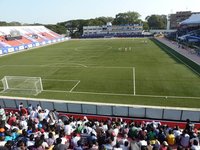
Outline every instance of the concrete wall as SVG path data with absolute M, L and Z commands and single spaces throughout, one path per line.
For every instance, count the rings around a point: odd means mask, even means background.
M 112 116 L 123 117 L 129 117 L 142 118 L 168 120 L 180 121 L 184 121 L 189 118 L 192 121 L 200 121 L 200 110 L 173 108 L 160 107 L 144 106 L 133 106 L 135 105 L 130 106 L 111 104 L 98 104 L 79 102 L 60 101 L 56 100 L 53 101 L 51 100 L 29 99 L 11 98 L 0 97 L 0 105 L 4 108 L 18 108 L 18 106 L 22 101 L 25 107 L 27 107 L 29 103 L 35 106 L 39 103 L 45 110 L 45 108 L 50 109 L 50 110 L 55 109 L 58 111 L 66 112 L 71 113 L 78 113 L 82 114 L 101 115 Z

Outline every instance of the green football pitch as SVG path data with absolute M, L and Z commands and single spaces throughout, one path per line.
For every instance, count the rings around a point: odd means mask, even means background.
M 57 44 L 30 50 L 22 53 L 17 53 L 12 55 L 8 55 L 0 58 L 0 78 L 7 76 L 18 76 L 41 77 L 44 90 L 39 94 L 37 96 L 18 93 L 0 93 L 1 96 L 32 97 L 35 98 L 56 99 L 61 100 L 82 101 L 108 103 L 133 104 L 142 105 L 164 106 L 187 107 L 200 108 L 200 78 L 199 74 L 195 73 L 182 62 L 169 55 L 149 39 L 100 39 L 98 40 L 72 40 Z M 0 87 L 3 91 L 3 86 L 1 82 Z

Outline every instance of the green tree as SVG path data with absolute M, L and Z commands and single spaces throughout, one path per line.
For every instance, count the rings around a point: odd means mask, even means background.
M 152 16 L 147 16 L 146 19 L 148 23 L 150 29 L 166 29 L 167 21 L 167 16 L 165 15 L 150 15 Z
M 145 30 L 149 30 L 149 27 L 148 22 L 145 21 L 141 22 L 143 23 L 143 29 Z
M 141 21 L 141 19 L 139 19 L 140 15 L 139 13 L 133 11 L 131 12 L 130 10 L 129 12 L 121 13 L 117 14 L 114 20 L 113 19 L 113 23 L 114 25 L 118 25 L 133 24 L 140 23 Z

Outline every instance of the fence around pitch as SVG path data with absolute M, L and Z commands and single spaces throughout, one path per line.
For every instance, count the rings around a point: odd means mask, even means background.
M 32 104 L 32 106 L 37 106 L 35 105 L 40 104 L 42 108 L 51 110 L 55 109 L 58 111 L 68 113 L 76 113 L 81 114 L 96 115 L 113 116 L 119 117 L 140 118 L 153 119 L 164 120 L 181 121 L 185 121 L 189 118 L 191 121 L 198 122 L 200 121 L 200 109 L 185 108 L 163 107 L 148 106 L 130 105 L 117 104 L 95 103 L 83 102 L 65 101 L 55 100 L 39 99 L 35 99 L 29 98 L 31 99 L 23 98 L 16 98 L 0 96 L 0 105 L 4 108 L 11 108 L 16 109 L 21 102 L 23 103 L 24 107 L 26 107 L 30 104 Z

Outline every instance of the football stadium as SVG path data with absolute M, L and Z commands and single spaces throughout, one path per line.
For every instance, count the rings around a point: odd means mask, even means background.
M 145 21 L 140 20 L 138 12 L 118 13 L 115 18 L 107 17 L 101 17 L 93 19 L 70 20 L 53 25 L 33 24 L 28 25 L 0 22 L 0 141 L 0 149 L 11 150 L 63 150 L 67 149 L 74 150 L 101 149 L 108 150 L 117 149 L 121 150 L 182 149 L 200 149 L 199 143 L 200 137 L 200 64 L 200 12 L 184 11 L 168 15 L 152 15 L 147 17 Z M 162 20 L 156 23 L 155 18 Z

